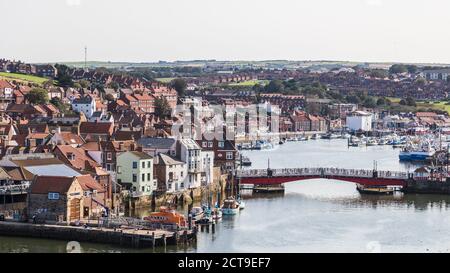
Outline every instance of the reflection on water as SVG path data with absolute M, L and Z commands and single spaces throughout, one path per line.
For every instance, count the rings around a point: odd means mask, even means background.
M 173 247 L 136 250 L 107 245 L 81 244 L 84 252 L 235 252 L 369 252 L 373 251 L 390 252 L 450 252 L 449 212 L 450 195 L 409 195 L 397 194 L 393 196 L 362 196 L 357 192 L 355 184 L 336 180 L 316 179 L 314 180 L 293 182 L 285 185 L 285 194 L 271 195 L 264 194 L 252 195 L 244 194 L 246 201 L 246 208 L 238 215 L 224 218 L 216 227 L 216 234 L 204 232 L 199 234 L 196 245 L 185 247 Z M 413 170 L 415 166 L 399 163 L 398 158 L 398 151 L 386 146 L 358 148 L 347 148 L 345 140 L 320 140 L 313 142 L 287 143 L 271 151 L 251 151 L 244 153 L 252 160 L 253 168 L 267 168 L 267 158 L 270 158 L 271 167 L 297 167 L 320 166 L 370 169 L 376 159 L 379 169 L 392 170 Z M 0 237 L 0 252 L 64 252 L 66 242 L 56 241 Z M 143 209 L 136 212 L 139 217 L 149 214 L 149 209 Z M 180 211 L 187 212 L 187 208 L 180 208 Z

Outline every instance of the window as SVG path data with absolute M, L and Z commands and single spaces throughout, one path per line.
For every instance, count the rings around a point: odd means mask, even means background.
M 151 161 L 147 161 L 147 168 L 151 168 Z
M 141 188 L 142 193 L 143 192 L 145 191 L 145 187 L 143 185 Z
M 133 163 L 132 161 L 132 165 L 133 169 L 137 169 L 138 167 L 138 163 L 134 161 Z
M 151 174 L 149 173 L 147 173 L 147 181 L 151 181 Z
M 107 160 L 112 160 L 112 154 L 113 153 L 109 152 L 107 154 Z
M 132 176 L 132 182 L 137 182 L 137 176 L 138 175 L 134 174 Z
M 59 200 L 59 194 L 60 193 L 50 192 L 48 194 L 48 199 L 51 200 Z
M 219 147 L 222 148 L 224 147 L 224 142 L 223 141 L 219 141 L 218 144 Z
M 142 182 L 145 182 L 145 174 L 142 174 L 141 177 Z
M 145 169 L 145 161 L 142 161 L 141 165 L 143 169 L 144 167 Z
M 227 152 L 226 155 L 226 159 L 228 160 L 232 160 L 233 158 L 233 152 Z
M 207 147 L 207 142 L 205 141 L 202 142 L 202 147 L 206 147 L 205 148 Z
M 208 147 L 211 148 L 213 147 L 213 142 L 211 141 L 208 142 Z

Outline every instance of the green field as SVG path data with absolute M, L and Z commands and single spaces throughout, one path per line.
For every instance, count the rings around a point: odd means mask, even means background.
M 5 79 L 21 81 L 29 82 L 39 84 L 41 84 L 49 80 L 49 79 L 41 77 L 23 74 L 13 73 L 4 72 L 0 72 L 0 78 L 5 78 Z
M 176 78 L 157 78 L 154 80 L 164 83 L 169 83 Z
M 423 102 L 417 102 L 417 106 L 419 107 L 430 108 L 434 109 L 439 110 L 445 111 L 450 114 L 450 105 L 447 105 L 448 102 L 446 101 L 439 101 L 435 102 L 431 102 L 427 103 Z
M 431 101 L 427 102 L 421 101 L 416 101 L 417 109 L 417 110 L 422 111 L 430 108 L 433 109 L 443 111 L 445 111 L 450 114 L 450 105 L 447 105 L 448 101 Z M 393 103 L 399 103 L 401 100 L 401 98 L 391 97 L 386 97 Z
M 229 86 L 253 86 L 257 84 L 264 85 L 268 84 L 270 82 L 267 80 L 250 80 L 248 81 L 241 82 L 235 83 L 230 83 Z

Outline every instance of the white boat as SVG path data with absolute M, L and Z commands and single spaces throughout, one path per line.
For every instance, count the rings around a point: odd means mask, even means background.
M 407 145 L 399 154 L 399 160 L 402 161 L 425 161 L 430 159 L 434 155 L 436 151 L 431 145 L 429 142 L 425 142 L 427 143 L 423 143 L 420 147 L 418 147 L 414 145 Z
M 272 149 L 273 147 L 273 146 L 270 142 L 262 140 L 258 140 L 260 141 L 256 141 L 254 148 L 254 149 L 259 150 Z
M 203 218 L 204 214 L 204 210 L 200 207 L 193 207 L 190 213 L 190 214 L 192 218 L 192 220 L 197 221 Z
M 240 199 L 239 198 L 237 202 L 239 203 L 239 209 L 241 210 L 245 208 L 245 204 L 244 200 Z
M 222 217 L 222 211 L 219 209 L 218 208 L 214 209 L 211 213 L 211 215 L 212 219 L 216 221 L 221 219 Z
M 238 202 L 233 198 L 229 198 L 229 199 L 224 200 L 224 204 L 222 205 L 221 210 L 223 215 L 235 215 L 239 212 L 240 208 L 240 206 Z
M 368 140 L 366 144 L 368 146 L 374 146 L 378 145 L 378 141 L 377 143 L 376 139 L 371 138 L 369 139 Z
M 350 139 L 352 136 L 350 134 L 346 133 L 341 136 L 343 139 Z

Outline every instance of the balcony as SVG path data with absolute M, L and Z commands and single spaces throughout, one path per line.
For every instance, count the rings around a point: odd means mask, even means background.
M 26 194 L 29 188 L 30 184 L 29 182 L 25 182 L 25 183 L 14 185 L 8 185 L 0 186 L 0 195 L 15 195 Z

